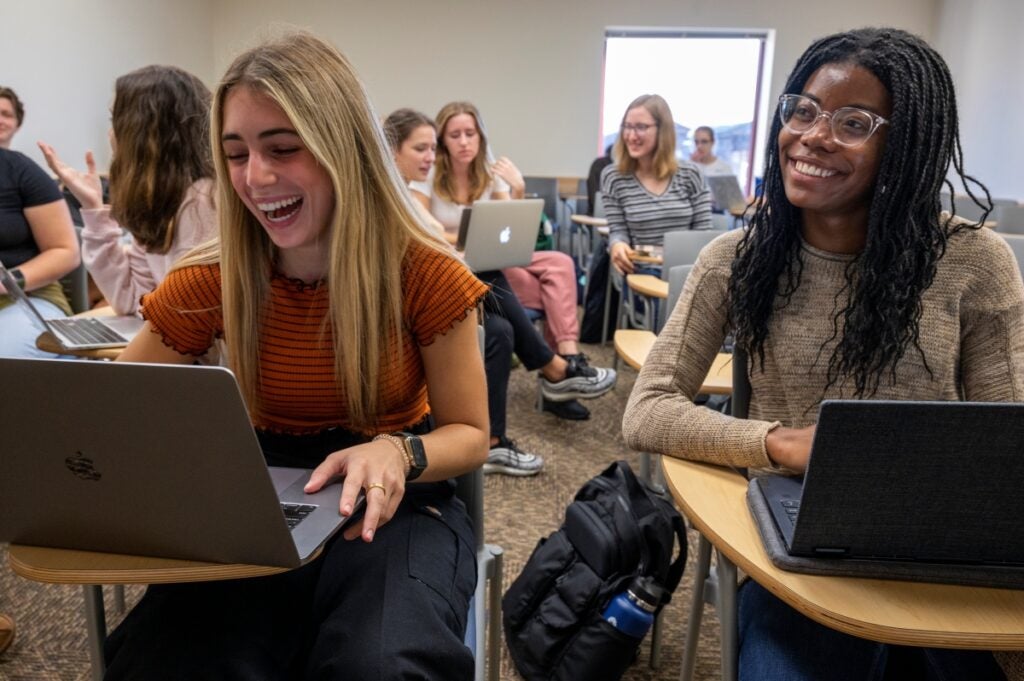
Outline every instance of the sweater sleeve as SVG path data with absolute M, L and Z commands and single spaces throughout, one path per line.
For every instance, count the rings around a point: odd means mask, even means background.
M 1024 285 L 1014 256 L 1005 240 L 983 228 L 978 233 L 958 236 L 976 237 L 969 240 L 979 245 L 979 257 L 971 258 L 978 266 L 962 268 L 970 280 L 961 302 L 961 333 L 960 366 L 964 399 L 974 401 L 1024 401 Z
M 693 213 L 690 229 L 697 230 L 708 230 L 713 229 L 711 214 L 712 204 L 710 190 L 703 175 L 698 168 L 693 168 L 693 172 L 689 173 L 686 181 L 689 186 L 689 194 L 692 198 L 691 202 Z
M 692 403 L 724 339 L 728 314 L 728 289 L 729 271 L 737 235 L 730 234 L 713 242 L 700 256 L 685 284 L 680 300 L 654 345 L 644 364 L 627 404 L 622 425 L 626 444 L 635 449 L 717 464 L 752 467 L 766 467 L 771 465 L 765 450 L 765 436 L 774 424 L 766 421 L 737 419 Z
M 609 246 L 620 242 L 632 247 L 629 232 L 620 198 L 616 193 L 621 176 L 614 165 L 610 165 L 603 170 L 601 176 L 601 189 L 605 214 L 609 229 Z
M 157 283 L 148 265 L 145 252 L 137 242 L 123 243 L 123 229 L 110 215 L 110 206 L 99 209 L 85 209 L 81 211 L 84 225 L 82 231 L 82 255 L 87 269 L 107 301 L 118 315 L 137 313 L 140 296 L 153 290 Z

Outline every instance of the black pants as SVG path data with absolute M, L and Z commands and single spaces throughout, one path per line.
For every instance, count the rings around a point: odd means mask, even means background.
M 463 504 L 454 497 L 450 483 L 411 483 L 395 517 L 378 531 L 372 543 L 335 537 L 318 559 L 299 569 L 268 577 L 205 583 L 152 586 L 106 643 L 107 679 L 270 680 L 311 679 L 472 679 L 473 653 L 463 644 L 468 607 L 477 580 L 473 534 Z M 333 447 L 352 435 L 338 429 L 309 439 L 295 438 L 296 447 L 289 449 L 286 436 L 260 438 L 278 449 L 267 458 L 304 460 L 312 456 L 308 442 Z

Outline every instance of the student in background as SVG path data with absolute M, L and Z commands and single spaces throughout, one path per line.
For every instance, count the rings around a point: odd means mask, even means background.
M 676 134 L 671 112 L 665 100 L 659 95 L 642 95 L 629 104 L 624 115 L 613 153 L 615 163 L 602 171 L 601 186 L 609 229 L 609 252 L 612 264 L 620 273 L 631 273 L 635 270 L 631 258 L 636 245 L 661 245 L 664 232 L 687 229 L 712 229 L 710 195 L 703 178 L 695 166 L 688 163 L 679 164 L 675 157 Z
M 34 304 L 44 317 L 53 318 L 70 314 L 72 310 L 58 280 L 80 264 L 79 246 L 67 205 L 56 183 L 35 163 L 24 154 L 8 149 L 12 138 L 24 121 L 24 107 L 11 88 L 0 87 L 0 261 L 11 273 L 22 289 L 32 296 Z M 0 357 L 54 357 L 36 348 L 35 341 L 40 332 L 26 312 L 14 305 L 11 297 L 0 283 Z
M 416 182 L 411 185 L 414 195 L 444 227 L 450 241 L 456 240 L 462 210 L 478 200 L 524 198 L 525 182 L 517 167 L 506 156 L 491 162 L 486 135 L 478 110 L 469 102 L 453 102 L 442 107 L 435 120 L 439 131 L 437 160 L 432 178 L 427 182 Z M 587 358 L 578 347 L 579 329 L 577 314 L 575 267 L 570 257 L 559 251 L 536 251 L 529 267 L 509 268 L 502 271 L 522 305 L 544 310 L 549 345 L 558 350 L 550 365 L 542 368 L 542 391 L 549 409 L 558 409 L 553 403 L 598 397 L 612 388 L 617 380 L 614 370 L 589 366 Z M 489 273 L 477 273 L 487 281 Z M 535 364 L 527 363 L 528 368 L 537 368 Z
M 484 354 L 490 427 L 490 449 L 484 472 L 523 476 L 535 475 L 543 469 L 543 457 L 523 450 L 507 436 L 507 396 L 515 334 L 514 328 L 507 316 L 518 316 L 522 325 L 530 326 L 525 314 L 513 296 L 506 298 L 502 306 L 493 295 L 485 297 L 485 312 L 483 319 L 485 345 Z M 384 123 L 384 130 L 393 151 L 396 165 L 405 183 L 425 181 L 433 167 L 437 145 L 437 138 L 433 120 L 424 114 L 407 108 L 397 110 L 388 116 Z M 420 217 L 443 237 L 444 229 L 419 202 L 414 200 L 413 205 L 420 211 Z M 535 332 L 530 332 L 534 342 L 541 343 Z
M 702 171 L 705 176 L 732 175 L 736 174 L 728 162 L 714 154 L 715 136 L 713 129 L 708 126 L 699 126 L 694 133 L 694 145 L 695 149 L 690 158 Z
M 1010 247 L 989 229 L 940 215 L 939 193 L 951 164 L 962 181 L 973 182 L 963 171 L 953 82 L 943 58 L 921 39 L 897 29 L 862 29 L 821 38 L 804 53 L 789 76 L 772 123 L 766 153 L 764 202 L 757 207 L 749 229 L 729 232 L 705 249 L 688 279 L 682 297 L 646 360 L 622 418 L 625 441 L 635 449 L 724 465 L 800 472 L 807 466 L 819 403 L 828 398 L 926 400 L 1017 401 L 1024 395 L 1024 287 Z M 899 648 L 849 636 L 805 618 L 751 580 L 739 592 L 740 678 L 765 680 L 918 678 L 999 679 L 1002 675 L 990 652 Z M 691 402 L 730 328 L 750 359 L 747 371 L 752 390 L 748 419 L 735 419 Z
M 87 153 L 85 174 L 62 162 L 49 144 L 38 143 L 49 166 L 82 205 L 82 257 L 94 281 L 117 315 L 137 313 L 141 296 L 153 290 L 183 253 L 216 235 L 216 221 L 208 131 L 210 92 L 194 75 L 173 66 L 147 66 L 119 77 L 116 82 L 110 135 L 113 154 L 110 170 L 111 205 L 104 205 L 101 183 L 91 151 Z M 122 224 L 132 236 L 130 244 L 122 243 Z
M 264 578 L 152 587 L 107 641 L 107 679 L 447 678 L 472 679 L 473 655 L 463 642 L 476 576 L 473 532 L 463 504 L 454 495 L 450 479 L 482 466 L 487 452 L 486 382 L 477 341 L 476 307 L 487 289 L 414 214 L 363 88 L 347 60 L 333 47 L 308 33 L 291 33 L 246 51 L 234 60 L 215 93 L 211 120 L 220 238 L 186 257 L 142 303 L 145 326 L 119 358 L 128 362 L 189 363 L 223 335 L 228 363 L 238 380 L 269 464 L 314 468 L 308 492 L 344 477 L 339 513 L 351 515 L 360 488 L 367 496 L 365 515 L 326 545 L 320 557 L 300 569 Z M 424 457 L 409 457 L 405 444 Z

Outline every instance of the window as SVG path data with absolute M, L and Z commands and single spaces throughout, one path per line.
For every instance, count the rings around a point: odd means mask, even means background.
M 770 69 L 770 50 L 773 38 L 773 31 L 726 31 L 715 29 L 644 30 L 623 28 L 606 30 L 601 130 L 601 152 L 617 138 L 622 117 L 628 104 L 641 94 L 658 94 L 665 98 L 671 108 L 676 128 L 678 158 L 688 160 L 693 150 L 693 136 L 697 126 L 710 126 L 715 132 L 714 154 L 728 162 L 749 193 L 753 188 L 753 177 L 759 168 L 767 104 L 764 83 Z

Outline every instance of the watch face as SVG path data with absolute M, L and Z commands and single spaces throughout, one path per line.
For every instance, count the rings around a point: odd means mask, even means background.
M 427 466 L 427 462 L 425 452 L 421 438 L 414 434 L 402 432 L 401 434 L 404 439 L 407 450 L 411 457 L 412 463 L 408 478 L 410 480 L 414 479 L 420 475 Z

